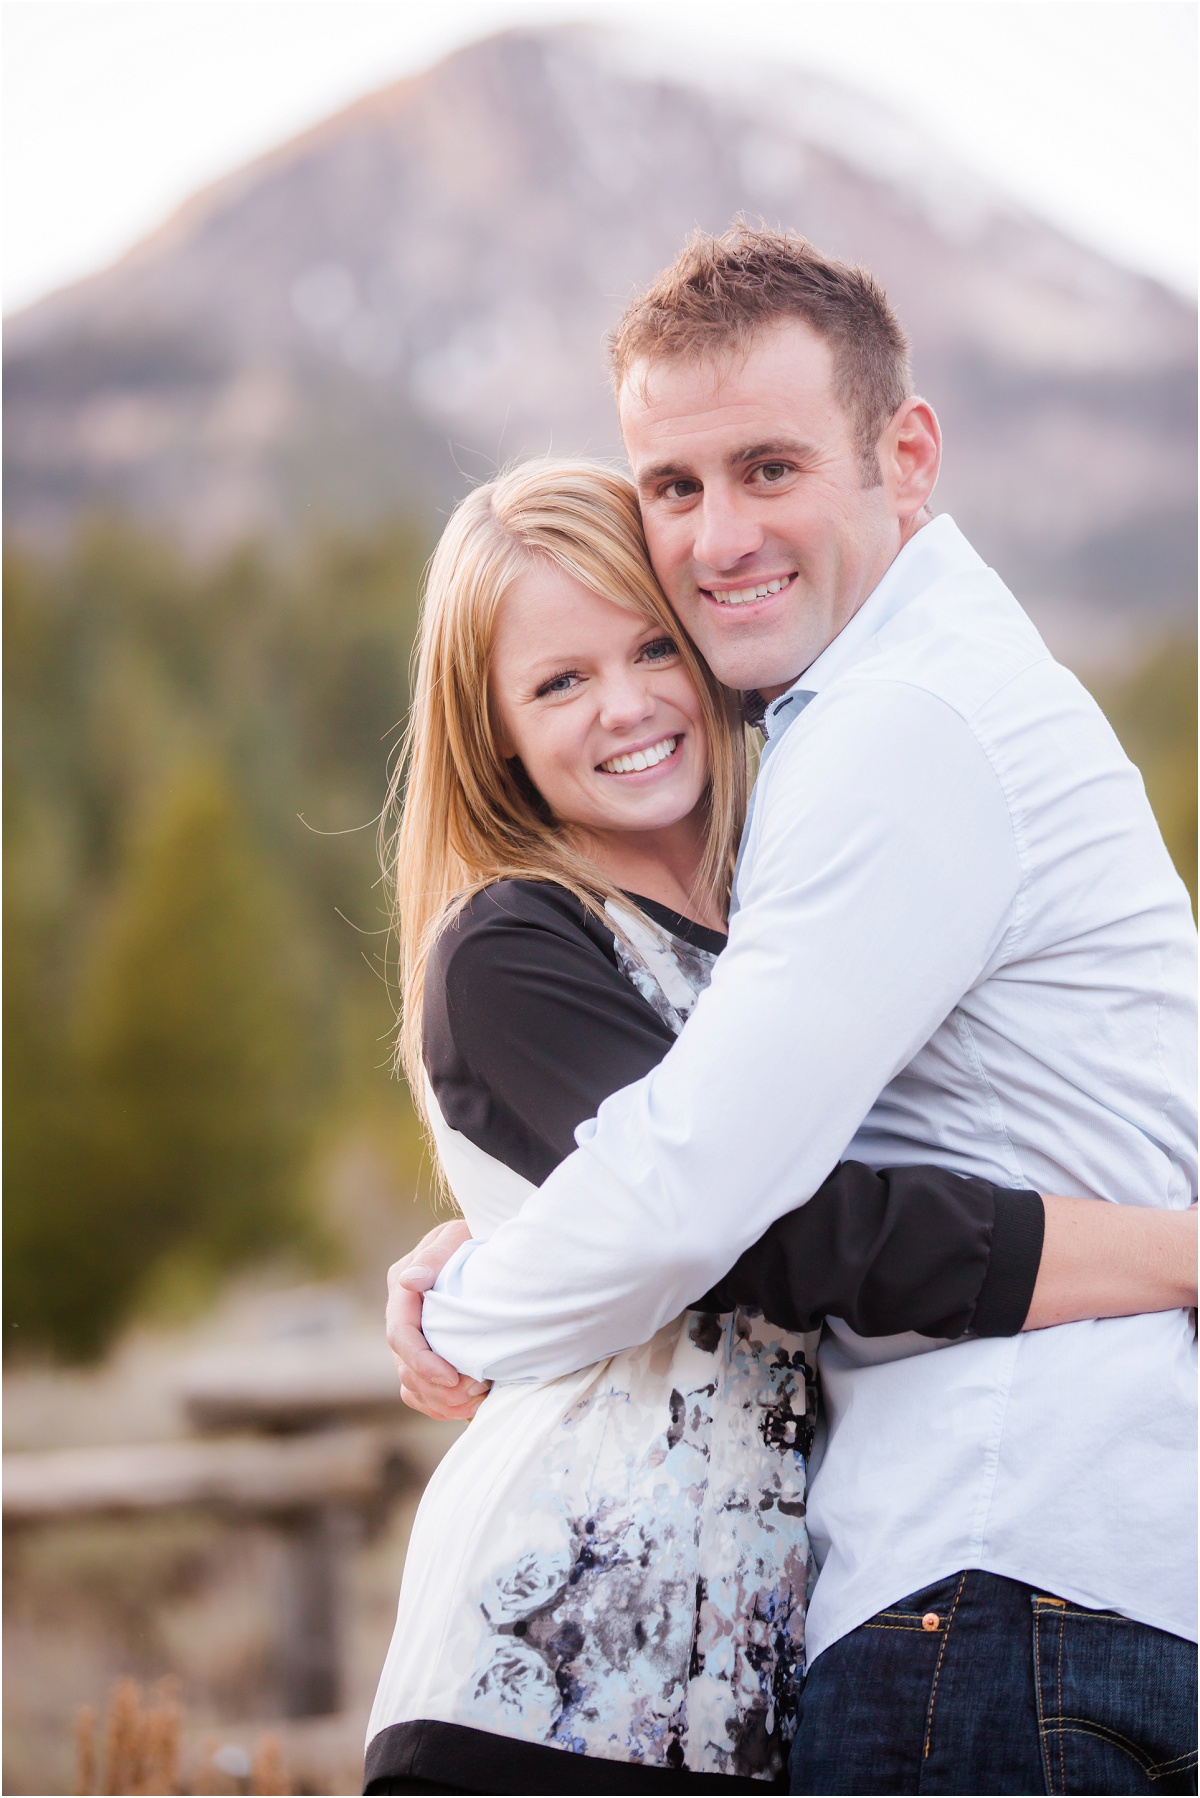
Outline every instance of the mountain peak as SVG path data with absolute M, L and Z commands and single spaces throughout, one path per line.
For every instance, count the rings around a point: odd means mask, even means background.
M 692 228 L 721 230 L 740 213 L 797 228 L 828 251 L 868 265 L 883 280 L 912 337 L 917 377 L 947 426 L 946 501 L 983 549 L 1042 599 L 1119 604 L 1112 541 L 1140 542 L 1164 607 L 1186 590 L 1194 311 L 1020 211 L 879 104 L 820 77 L 751 65 L 688 66 L 639 35 L 579 24 L 501 33 L 364 98 L 198 195 L 120 263 L 10 320 L 7 351 L 9 517 L 18 534 L 56 543 L 90 506 L 117 506 L 208 554 L 249 535 L 286 536 L 320 521 L 361 524 L 389 509 L 441 507 L 463 485 L 456 464 L 479 476 L 514 454 L 561 452 L 620 453 L 603 363 L 603 339 L 630 295 L 672 259 Z

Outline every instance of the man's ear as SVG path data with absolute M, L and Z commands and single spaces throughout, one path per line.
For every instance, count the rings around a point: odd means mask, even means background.
M 941 433 L 936 414 L 925 400 L 914 397 L 903 402 L 885 428 L 879 444 L 879 464 L 884 483 L 889 489 L 897 517 L 903 522 L 916 517 L 932 496 L 940 467 L 941 451 Z

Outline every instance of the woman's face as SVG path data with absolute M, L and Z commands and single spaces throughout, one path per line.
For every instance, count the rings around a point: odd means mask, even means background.
M 659 830 L 674 825 L 694 812 L 708 781 L 708 751 L 699 698 L 670 635 L 603 598 L 548 562 L 537 562 L 516 581 L 501 605 L 493 647 L 490 685 L 504 756 L 517 758 L 557 819 L 600 833 Z

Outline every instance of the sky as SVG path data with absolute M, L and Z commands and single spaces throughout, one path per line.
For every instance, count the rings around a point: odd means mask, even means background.
M 887 100 L 969 168 L 1086 243 L 1184 293 L 1196 294 L 1196 169 L 1197 6 L 1188 0 L 488 0 L 4 0 L 3 307 L 10 312 L 116 258 L 197 190 L 372 89 L 427 66 L 460 44 L 511 26 L 585 18 L 633 29 L 656 40 L 656 58 L 714 61 L 733 54 L 810 68 Z

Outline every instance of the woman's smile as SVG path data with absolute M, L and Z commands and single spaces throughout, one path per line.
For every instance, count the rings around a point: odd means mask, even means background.
M 656 771 L 673 772 L 664 765 L 674 760 L 684 739 L 684 733 L 664 736 L 645 744 L 635 745 L 598 764 L 597 772 L 626 779 L 639 775 L 655 777 Z

